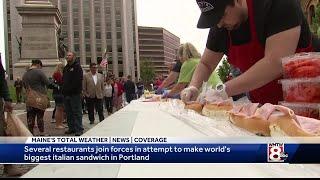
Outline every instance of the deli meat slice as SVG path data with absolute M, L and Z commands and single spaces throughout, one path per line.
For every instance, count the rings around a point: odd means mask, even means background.
M 234 106 L 234 108 L 229 112 L 235 115 L 243 116 L 248 117 L 253 116 L 258 108 L 259 104 L 257 103 L 249 103 L 245 104 Z
M 230 110 L 230 121 L 235 125 L 240 128 L 242 128 L 252 133 L 263 136 L 270 136 L 270 128 L 269 130 L 270 123 L 271 122 L 267 121 L 269 115 L 273 112 L 274 108 L 271 107 L 273 106 L 265 106 L 261 109 L 257 107 L 260 105 L 258 104 L 248 103 L 250 104 L 245 104 L 240 106 L 236 106 L 231 112 Z M 264 120 L 263 117 L 267 117 Z
M 284 113 L 285 113 L 285 115 L 272 118 L 272 122 L 270 125 L 271 136 L 281 136 L 300 137 L 309 137 L 320 136 L 320 121 L 312 118 L 310 118 L 299 116 L 294 115 L 293 111 L 292 110 L 282 106 L 276 106 L 277 110 L 279 110 Z
M 312 134 L 316 135 L 320 135 L 320 121 L 315 119 L 309 118 L 307 117 L 297 116 L 297 120 L 299 123 L 301 128 L 305 131 Z
M 233 99 L 231 98 L 227 100 L 219 101 L 218 100 L 217 105 L 223 106 L 224 105 L 233 105 Z
M 244 105 L 240 112 L 246 116 L 247 116 L 249 117 L 254 115 L 258 108 L 259 104 L 260 103 L 251 103 Z
M 275 110 L 275 106 L 271 104 L 268 103 L 264 105 L 258 109 L 257 110 L 255 113 L 255 116 L 264 120 L 268 120 L 271 115 Z
M 234 106 L 232 111 L 230 111 L 230 121 L 237 126 L 255 134 L 259 135 L 268 136 L 280 136 L 301 137 L 305 137 L 320 136 L 320 121 L 315 119 L 299 116 L 295 115 L 294 111 L 284 106 L 274 105 L 270 104 L 266 104 L 259 108 L 257 104 L 250 103 L 238 106 Z
M 299 125 L 300 125 L 299 121 L 298 121 L 296 116 L 293 110 L 291 110 L 291 109 L 284 106 L 276 105 L 278 106 L 275 106 L 276 109 L 280 111 L 286 115 L 287 115 L 293 119 L 291 120 L 293 120 Z
M 235 114 L 236 114 L 240 113 L 242 109 L 245 105 L 246 104 L 238 104 L 240 105 L 233 106 L 233 108 L 230 112 L 230 113 Z

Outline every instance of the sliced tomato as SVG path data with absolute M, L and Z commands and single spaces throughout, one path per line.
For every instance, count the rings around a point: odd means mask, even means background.
M 315 83 L 305 83 L 303 84 L 299 84 L 295 86 L 290 87 L 285 93 L 284 91 L 284 99 L 288 102 L 297 102 L 316 103 L 320 103 L 320 85 Z
M 320 60 L 318 59 L 310 58 L 312 59 L 306 59 L 294 61 L 290 62 L 284 66 L 284 70 L 286 77 L 291 78 L 302 78 L 315 77 L 320 76 Z
M 320 68 L 318 68 L 314 66 L 305 66 L 298 68 L 288 73 L 289 78 L 311 78 L 315 77 L 320 76 Z

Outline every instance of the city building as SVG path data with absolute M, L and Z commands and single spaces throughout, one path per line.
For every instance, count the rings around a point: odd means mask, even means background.
M 61 33 L 64 38 L 64 41 L 70 51 L 74 51 L 85 69 L 91 62 L 100 63 L 103 58 L 106 50 L 109 64 L 108 70 L 112 72 L 118 77 L 129 75 L 136 77 L 140 77 L 138 41 L 138 30 L 136 18 L 136 0 L 49 0 L 59 8 L 63 18 L 61 29 Z M 22 28 L 22 20 L 16 8 L 23 5 L 24 0 L 5 0 L 6 7 L 7 37 L 8 41 L 7 46 L 7 59 L 10 77 L 13 78 L 12 69 L 14 64 L 19 60 L 20 56 L 19 47 Z
M 167 75 L 169 72 L 168 68 L 165 64 L 165 62 L 172 62 L 176 60 L 177 49 L 179 48 L 180 44 L 180 38 L 163 28 L 155 27 L 145 27 L 139 26 L 138 29 L 139 44 L 139 48 L 140 60 L 146 60 L 151 61 L 154 67 L 157 74 Z

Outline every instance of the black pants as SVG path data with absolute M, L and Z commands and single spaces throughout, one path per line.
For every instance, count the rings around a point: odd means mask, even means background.
M 100 122 L 104 120 L 103 107 L 103 99 L 93 98 L 86 98 L 86 101 L 88 110 L 88 114 L 90 122 L 94 122 L 95 118 L 94 115 L 95 109 L 98 113 Z
M 108 113 L 112 113 L 113 111 L 113 97 L 105 97 L 105 108 L 107 109 Z
M 44 131 L 44 123 L 43 119 L 45 111 L 35 108 L 31 107 L 27 107 L 27 114 L 28 112 L 27 122 L 29 131 L 33 134 L 34 124 L 35 126 L 35 120 L 37 120 L 37 125 L 39 129 L 39 130 L 42 134 Z
M 17 103 L 21 103 L 22 101 L 22 90 L 20 89 L 16 89 L 16 93 Z
M 136 95 L 134 94 L 127 94 L 126 92 L 126 99 L 129 104 L 132 100 L 134 100 Z
M 52 115 L 52 119 L 55 119 L 56 106 L 55 105 Z
M 67 120 L 69 131 L 77 134 L 80 135 L 83 133 L 84 127 L 83 129 L 82 118 L 82 113 L 81 98 L 80 94 L 76 94 L 76 95 L 69 96 L 65 96 L 64 99 L 64 106 L 67 117 Z
M 84 98 L 81 99 L 82 103 L 82 107 L 84 113 L 85 111 L 86 113 L 87 109 L 86 99 Z

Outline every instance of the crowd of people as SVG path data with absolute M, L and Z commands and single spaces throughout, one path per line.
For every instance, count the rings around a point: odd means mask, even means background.
M 170 73 L 167 78 L 160 76 L 156 77 L 152 86 L 154 90 L 165 98 L 180 98 L 185 102 L 196 101 L 200 94 L 204 82 L 223 93 L 216 96 L 234 97 L 247 93 L 251 102 L 263 104 L 268 103 L 276 104 L 283 99 L 282 87 L 277 81 L 283 76 L 281 58 L 301 52 L 310 52 L 319 51 L 319 40 L 310 30 L 299 1 L 273 1 L 263 0 L 259 1 L 247 0 L 196 0 L 201 12 L 197 27 L 202 29 L 210 28 L 205 50 L 202 56 L 191 43 L 182 44 L 179 48 L 177 53 L 178 59 L 175 64 L 169 64 Z M 28 103 L 28 94 L 33 91 L 47 95 L 47 88 L 53 89 L 53 97 L 55 101 L 55 110 L 53 114 L 57 128 L 65 128 L 63 123 L 66 118 L 68 129 L 65 134 L 73 134 L 78 137 L 83 133 L 82 116 L 87 113 L 91 125 L 95 120 L 95 113 L 98 114 L 100 122 L 104 120 L 104 110 L 111 114 L 142 95 L 144 91 L 144 85 L 141 81 L 134 83 L 131 76 L 123 78 L 117 78 L 110 73 L 105 77 L 97 71 L 97 64 L 91 62 L 89 72 L 84 73 L 79 61 L 77 61 L 75 53 L 69 52 L 66 57 L 67 66 L 58 65 L 51 80 L 42 72 L 42 60 L 33 60 L 31 67 L 28 67 L 22 79 L 18 78 L 14 84 L 16 89 L 17 103 L 23 102 L 22 96 L 23 88 L 26 89 L 27 122 L 30 132 L 33 133 L 36 120 L 40 135 L 45 135 L 43 116 L 46 108 L 42 104 L 38 106 Z M 5 76 L 5 71 L 1 64 L 0 73 L 0 91 L 1 99 L 0 135 L 5 136 L 3 110 L 11 113 L 12 107 Z M 228 62 L 242 73 L 234 72 L 238 76 L 226 82 L 221 81 L 215 70 L 224 55 L 228 56 Z M 12 174 L 17 173 L 12 166 L 6 165 L 4 170 Z
M 50 134 L 45 134 L 44 119 L 45 108 L 34 107 L 27 102 L 28 94 L 31 89 L 41 94 L 48 95 L 48 89 L 52 89 L 52 96 L 55 102 L 54 109 L 52 113 L 52 123 L 55 123 L 57 129 L 62 129 L 69 128 L 64 134 L 79 136 L 83 134 L 83 124 L 82 120 L 84 115 L 87 115 L 91 125 L 95 123 L 95 114 L 98 113 L 99 123 L 105 119 L 105 114 L 110 115 L 122 108 L 133 100 L 142 96 L 144 89 L 144 85 L 140 79 L 136 84 L 131 76 L 118 78 L 109 72 L 105 75 L 98 72 L 98 64 L 91 63 L 88 71 L 84 71 L 76 57 L 75 53 L 69 52 L 66 57 L 67 64 L 64 66 L 62 63 L 57 65 L 51 77 L 47 77 L 42 70 L 43 65 L 41 61 L 37 59 L 33 60 L 31 66 L 28 66 L 22 78 L 18 77 L 14 83 L 16 92 L 17 104 L 24 102 L 26 103 L 27 119 L 27 126 L 30 132 L 35 135 L 34 130 L 36 126 L 39 130 L 39 136 L 45 136 Z
M 74 52 L 68 52 L 66 58 L 67 63 L 64 67 L 62 63 L 57 65 L 52 76 L 48 78 L 41 69 L 43 67 L 41 60 L 33 60 L 31 67 L 27 68 L 25 73 L 22 78 L 18 77 L 14 84 L 16 91 L 17 103 L 21 103 L 23 99 L 28 99 L 22 97 L 24 87 L 26 98 L 30 89 L 42 94 L 48 94 L 47 89 L 52 89 L 52 96 L 55 102 L 54 109 L 52 115 L 52 123 L 55 123 L 57 129 L 62 129 L 69 128 L 64 134 L 79 136 L 83 134 L 83 116 L 87 114 L 90 124 L 95 124 L 95 114 L 97 114 L 101 123 L 105 118 L 105 111 L 108 116 L 122 108 L 133 100 L 141 97 L 144 92 L 145 86 L 141 79 L 135 83 L 131 76 L 118 78 L 109 72 L 105 75 L 98 71 L 98 64 L 91 63 L 88 70 L 84 72 Z M 177 62 L 167 64 L 170 71 L 169 75 L 165 79 L 164 75 L 157 75 L 152 83 L 152 87 L 156 94 L 162 94 L 163 98 L 179 98 L 182 91 L 189 86 L 195 71 L 200 61 L 201 55 L 191 43 L 185 43 L 180 46 L 177 52 Z M 28 128 L 33 135 L 36 121 L 40 136 L 46 136 L 43 118 L 46 108 L 41 109 L 32 106 L 26 103 Z M 208 79 L 208 84 L 214 88 L 217 84 L 222 83 L 219 76 L 215 70 Z

